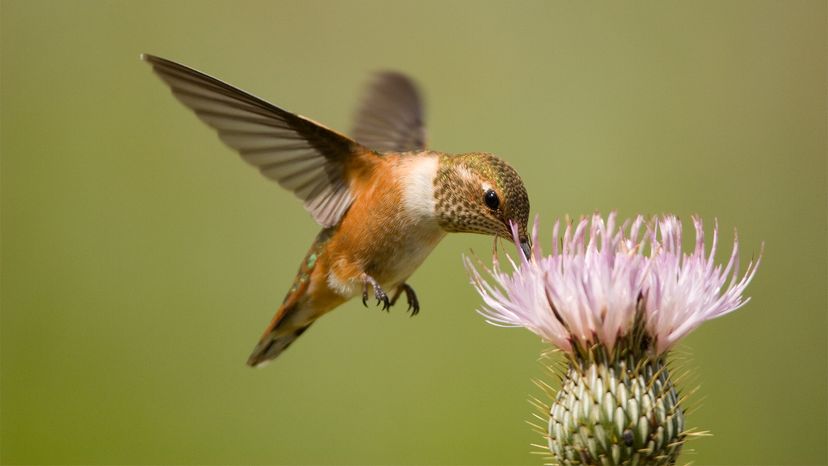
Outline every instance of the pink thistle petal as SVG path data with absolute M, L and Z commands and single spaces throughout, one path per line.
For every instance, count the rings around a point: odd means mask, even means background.
M 643 326 L 653 341 L 656 355 L 667 351 L 679 340 L 705 321 L 734 311 L 749 301 L 743 293 L 755 274 L 761 259 L 761 253 L 755 262 L 751 261 L 744 276 L 739 277 L 738 237 L 734 239 L 733 249 L 726 266 L 715 265 L 714 258 L 718 243 L 718 223 L 714 227 L 710 252 L 705 254 L 703 223 L 696 215 L 692 219 L 696 236 L 693 250 L 686 254 L 682 252 L 682 225 L 676 216 L 666 215 L 648 222 L 640 215 L 616 228 L 616 215 L 613 211 L 605 220 L 596 213 L 588 220 L 583 218 L 575 224 L 567 221 L 561 238 L 561 221 L 556 221 L 553 227 L 551 255 L 543 256 L 538 239 L 539 221 L 537 215 L 532 230 L 532 252 L 527 259 L 522 253 L 518 264 L 507 255 L 513 272 L 502 272 L 495 257 L 492 270 L 483 267 L 491 279 L 485 280 L 469 258 L 464 258 L 472 282 L 485 303 L 479 311 L 492 325 L 527 328 L 565 351 L 574 352 L 573 342 L 584 348 L 600 343 L 612 351 L 619 339 L 632 332 L 638 310 L 644 310 Z M 519 247 L 516 225 L 511 225 L 515 243 Z

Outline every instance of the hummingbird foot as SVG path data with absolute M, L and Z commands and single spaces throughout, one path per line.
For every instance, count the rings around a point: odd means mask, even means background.
M 389 311 L 391 304 L 387 295 L 378 283 L 370 276 L 364 273 L 362 275 L 363 286 L 362 301 L 367 308 L 368 292 L 368 285 L 372 286 L 374 291 L 374 295 L 377 300 L 377 305 L 382 304 L 382 310 Z
M 409 284 L 403 283 L 397 289 L 393 297 L 390 302 L 391 306 L 395 305 L 396 302 L 404 290 L 408 305 L 408 310 L 412 317 L 418 314 L 420 309 L 418 300 L 416 295 L 413 289 Z

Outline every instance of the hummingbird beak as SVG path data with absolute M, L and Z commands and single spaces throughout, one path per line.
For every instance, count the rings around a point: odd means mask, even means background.
M 519 223 L 513 220 L 509 220 L 506 224 L 507 229 L 512 231 L 512 239 L 518 241 L 521 250 L 527 260 L 531 260 L 531 243 L 528 236 L 525 232 L 525 227 L 522 229 L 518 227 Z
M 531 245 L 528 239 L 529 238 L 520 238 L 520 248 L 525 256 L 526 259 L 529 260 L 531 256 Z

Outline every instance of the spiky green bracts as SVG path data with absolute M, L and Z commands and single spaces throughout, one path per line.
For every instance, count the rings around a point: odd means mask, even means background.
M 665 357 L 652 357 L 639 351 L 629 350 L 609 354 L 604 347 L 598 346 L 585 353 L 568 355 L 566 368 L 563 372 L 560 389 L 555 393 L 547 412 L 548 422 L 544 433 L 549 451 L 558 464 L 647 465 L 665 465 L 674 464 L 688 435 L 684 428 L 684 412 Z

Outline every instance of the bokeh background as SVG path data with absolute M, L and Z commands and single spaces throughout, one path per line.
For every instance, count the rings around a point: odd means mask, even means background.
M 744 309 L 701 327 L 681 345 L 701 387 L 688 423 L 715 435 L 692 442 L 681 460 L 698 464 L 823 464 L 827 462 L 826 240 L 826 2 L 654 2 L 600 6 L 550 2 L 325 2 L 1 1 L 2 22 L 2 385 L 0 461 L 9 464 L 541 464 L 528 444 L 543 441 L 523 422 L 531 416 L 527 396 L 539 394 L 530 379 L 544 375 L 537 356 L 546 347 L 530 332 L 489 327 L 475 311 L 481 301 L 470 286 L 460 258 L 471 249 L 487 258 L 492 240 L 472 235 L 449 236 L 412 279 L 424 309 L 412 320 L 399 308 L 387 314 L 353 301 L 323 319 L 275 363 L 260 371 L 244 366 L 246 356 L 282 298 L 317 228 L 295 199 L 246 165 L 170 95 L 138 55 L 149 52 L 187 63 L 285 107 L 347 132 L 361 86 L 372 71 L 392 68 L 409 73 L 420 82 L 427 97 L 431 147 L 450 152 L 481 150 L 500 154 L 521 171 L 548 239 L 554 218 L 594 212 L 699 214 L 711 224 L 717 217 L 726 237 L 738 226 L 744 263 L 766 243 L 765 256 Z

